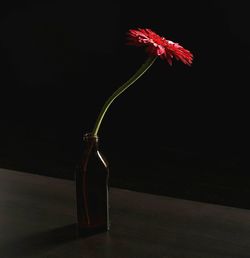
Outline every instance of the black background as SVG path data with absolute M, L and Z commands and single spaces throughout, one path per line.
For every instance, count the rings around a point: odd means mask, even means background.
M 150 28 L 166 38 L 179 43 L 194 54 L 194 61 L 191 68 L 175 60 L 172 67 L 162 60 L 158 60 L 146 74 L 112 104 L 102 124 L 99 135 L 101 144 L 101 149 L 111 164 L 111 185 L 141 191 L 183 198 L 249 208 L 250 181 L 248 168 L 242 169 L 242 162 L 246 163 L 247 152 L 243 148 L 247 133 L 247 93 L 249 66 L 249 19 L 246 3 L 238 1 L 151 1 L 147 2 L 111 1 L 90 2 L 78 1 L 37 1 L 17 2 L 9 1 L 1 6 L 0 42 L 1 86 L 0 166 L 35 173 L 64 178 L 74 179 L 74 167 L 81 154 L 83 134 L 91 130 L 104 101 L 112 94 L 115 89 L 128 79 L 147 58 L 145 50 L 126 45 L 126 32 L 131 28 Z

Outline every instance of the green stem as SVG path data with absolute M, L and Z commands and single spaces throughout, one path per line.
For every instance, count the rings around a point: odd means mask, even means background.
M 116 98 L 122 93 L 131 85 L 145 73 L 150 67 L 153 64 L 157 57 L 149 57 L 146 61 L 137 71 L 132 77 L 115 91 L 107 100 L 104 104 L 99 114 L 97 119 L 93 130 L 92 133 L 95 136 L 97 136 L 100 126 L 104 116 L 107 111 L 109 107 Z

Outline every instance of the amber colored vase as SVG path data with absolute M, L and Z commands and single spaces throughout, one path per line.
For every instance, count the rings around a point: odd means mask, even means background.
M 78 223 L 78 230 L 81 236 L 82 235 L 108 231 L 110 227 L 109 210 L 109 169 L 107 160 L 99 150 L 98 143 L 98 137 L 91 134 L 84 134 L 84 147 L 83 156 L 78 167 L 77 167 L 75 176 L 76 184 L 77 217 Z

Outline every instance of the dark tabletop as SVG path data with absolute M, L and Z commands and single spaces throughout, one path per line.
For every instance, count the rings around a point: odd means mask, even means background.
M 78 237 L 76 229 L 76 216 L 75 187 L 73 181 L 53 178 L 10 170 L 0 169 L 0 258 L 17 257 L 80 258 L 141 258 L 145 257 L 156 258 L 237 258 L 250 258 L 250 210 L 241 209 L 223 206 L 159 196 L 119 189 L 111 188 L 110 198 L 111 204 L 111 231 L 86 237 Z

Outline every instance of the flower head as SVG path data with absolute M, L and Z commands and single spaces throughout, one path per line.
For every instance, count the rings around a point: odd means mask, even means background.
M 172 65 L 172 59 L 174 56 L 177 60 L 181 60 L 184 64 L 191 65 L 193 58 L 193 54 L 189 51 L 177 43 L 175 43 L 160 36 L 151 30 L 149 29 L 140 29 L 140 28 L 136 30 L 133 29 L 129 30 L 128 35 L 128 43 L 129 45 L 140 46 L 145 46 L 148 53 L 149 54 L 153 56 L 158 56 L 163 59 L 167 60 L 170 65 Z

